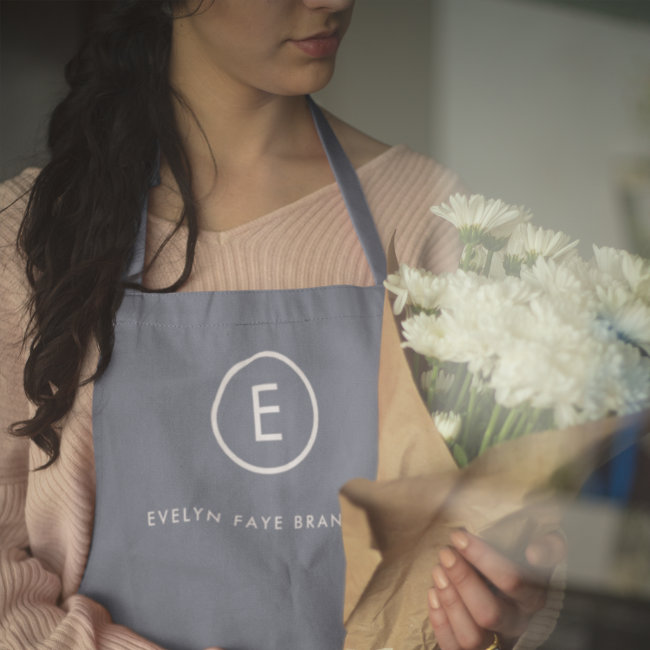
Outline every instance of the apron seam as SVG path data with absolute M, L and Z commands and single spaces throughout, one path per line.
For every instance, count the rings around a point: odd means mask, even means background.
M 219 327 L 245 327 L 280 324 L 291 324 L 315 322 L 319 322 L 331 320 L 366 320 L 380 316 L 380 312 L 370 314 L 353 316 L 339 316 L 289 320 L 263 321 L 255 321 L 243 323 L 232 322 L 224 323 L 215 323 L 193 324 L 187 325 L 179 324 L 161 323 L 153 321 L 125 320 L 117 320 L 115 324 L 124 325 L 141 325 L 145 326 L 178 329 L 221 328 Z
M 124 294 L 125 296 L 136 297 L 150 296 L 154 295 L 161 296 L 175 296 L 209 294 L 220 293 L 225 295 L 232 294 L 268 294 L 279 293 L 286 294 L 307 292 L 311 292 L 315 290 L 326 290 L 324 291 L 337 290 L 361 289 L 363 290 L 381 287 L 383 290 L 383 284 L 379 283 L 365 285 L 357 284 L 335 284 L 319 285 L 311 287 L 292 288 L 286 289 L 282 288 L 258 289 L 207 290 L 187 291 L 176 291 L 171 293 L 151 291 L 143 291 L 131 289 L 127 289 Z

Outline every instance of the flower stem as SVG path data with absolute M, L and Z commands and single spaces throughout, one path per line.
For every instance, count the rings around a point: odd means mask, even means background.
M 470 244 L 466 244 L 463 249 L 463 251 L 459 265 L 460 269 L 464 271 L 467 271 L 471 269 L 471 260 L 473 256 L 474 245 Z
M 420 369 L 420 365 L 421 357 L 418 353 L 413 355 L 414 358 L 412 362 L 412 368 L 413 376 L 417 378 L 419 378 L 421 374 Z
M 543 410 L 542 408 L 534 408 L 532 411 L 524 429 L 520 434 L 521 436 L 534 432 L 539 420 Z
M 526 429 L 527 424 L 532 410 L 528 403 L 521 404 L 521 416 L 516 425 L 514 429 L 513 433 L 511 437 L 516 438 L 522 435 Z
M 494 251 L 490 250 L 488 250 L 487 258 L 482 272 L 482 275 L 489 277 L 489 274 L 492 262 Z
M 478 391 L 474 386 L 470 390 L 470 395 L 466 417 L 463 418 L 461 435 L 459 437 L 459 444 L 466 448 L 468 436 L 474 421 Z
M 448 393 L 448 399 L 446 400 L 446 404 L 451 410 L 452 405 L 456 403 L 457 397 L 460 393 L 465 380 L 465 378 L 468 373 L 467 367 L 460 364 L 456 364 L 453 382 Z
M 431 413 L 433 410 L 433 401 L 437 379 L 439 373 L 440 365 L 438 362 L 435 362 L 432 368 L 432 373 L 431 378 L 427 387 L 426 400 L 428 411 Z
M 494 435 L 496 424 L 499 418 L 501 411 L 501 405 L 497 403 L 493 410 L 485 432 L 483 438 L 478 454 L 480 456 L 490 445 L 491 440 Z
M 496 441 L 497 443 L 502 442 L 507 439 L 510 432 L 515 422 L 520 416 L 522 413 L 522 407 L 516 407 L 510 410 L 505 420 L 497 437 Z
M 459 413 L 461 412 L 461 406 L 465 399 L 468 390 L 472 380 L 472 375 L 467 369 L 465 373 L 465 378 L 462 386 L 460 390 L 453 409 L 454 412 Z

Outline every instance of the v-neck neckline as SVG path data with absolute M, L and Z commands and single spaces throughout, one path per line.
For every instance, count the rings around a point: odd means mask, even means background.
M 337 182 L 335 180 L 297 199 L 237 226 L 222 231 L 200 228 L 199 233 L 200 239 L 221 244 L 225 244 L 232 240 L 238 239 L 251 232 L 256 232 L 275 220 L 284 213 L 293 213 L 302 207 L 339 190 Z M 359 166 L 355 171 L 362 176 L 376 165 L 403 149 L 406 146 L 401 144 L 392 146 L 370 160 Z M 171 221 L 150 212 L 148 218 L 157 229 L 171 230 L 175 224 Z

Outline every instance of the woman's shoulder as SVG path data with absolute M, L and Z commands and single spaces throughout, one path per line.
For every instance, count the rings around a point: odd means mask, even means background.
M 391 145 L 376 139 L 342 120 L 324 109 L 328 120 L 347 155 L 354 167 L 365 175 L 381 176 L 385 173 L 391 185 L 398 184 L 405 188 L 421 186 L 430 189 L 434 195 L 445 192 L 449 187 L 461 189 L 461 183 L 458 175 L 431 157 L 416 151 L 403 144 Z
M 40 171 L 38 168 L 31 167 L 24 170 L 16 176 L 0 183 L 0 230 L 4 236 L 8 229 L 17 231 L 19 225 L 23 218 L 33 184 Z
M 0 183 L 0 266 L 2 277 L 0 283 L 5 299 L 7 291 L 24 289 L 25 283 L 23 260 L 20 258 L 17 247 L 17 237 L 26 209 L 33 184 L 40 170 L 36 168 L 28 168 L 16 176 Z
M 386 248 L 393 239 L 398 261 L 438 272 L 454 269 L 458 264 L 459 246 L 457 232 L 451 224 L 433 213 L 430 208 L 447 202 L 452 194 L 467 193 L 458 175 L 430 157 L 415 151 L 404 145 L 398 145 L 391 148 L 359 170 L 359 175 L 367 201 L 375 220 L 380 237 Z
M 459 245 L 456 231 L 451 225 L 431 212 L 431 207 L 448 201 L 450 196 L 457 193 L 466 193 L 459 175 L 431 157 L 416 151 L 403 144 L 391 146 L 380 142 L 329 114 L 328 119 L 340 142 L 356 169 L 381 239 L 385 246 L 394 238 L 398 260 L 436 271 L 454 269 L 458 263 Z
M 0 210 L 5 207 L 6 200 L 12 196 L 18 198 L 27 192 L 28 193 L 41 170 L 36 167 L 28 167 L 14 177 L 4 180 L 0 184 L 0 201 L 1 199 Z
M 406 194 L 414 197 L 422 197 L 426 200 L 446 200 L 451 193 L 464 191 L 461 179 L 458 174 L 433 158 L 417 151 L 404 144 L 398 144 L 390 147 L 360 169 L 368 178 L 392 191 Z
M 354 167 L 358 169 L 391 149 L 391 146 L 372 137 L 346 122 L 330 112 L 326 109 L 322 109 L 327 119 L 342 147 Z
M 418 152 L 403 144 L 390 147 L 358 169 L 359 176 L 362 182 L 368 200 L 379 213 L 385 210 L 397 210 L 405 215 L 430 214 L 430 207 L 446 202 L 452 194 L 467 192 L 459 175 L 428 155 Z

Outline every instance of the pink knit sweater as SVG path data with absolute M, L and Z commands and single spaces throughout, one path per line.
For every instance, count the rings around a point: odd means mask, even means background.
M 46 460 L 36 446 L 5 434 L 8 425 L 29 415 L 29 406 L 22 390 L 22 370 L 25 360 L 20 341 L 26 325 L 24 306 L 28 291 L 23 266 L 15 250 L 16 233 L 25 208 L 27 193 L 38 170 L 30 169 L 0 187 L 0 210 L 10 204 L 0 217 L 0 648 L 15 649 L 37 648 L 86 650 L 93 649 L 150 649 L 159 647 L 111 621 L 106 609 L 77 592 L 84 572 L 92 534 L 95 482 L 91 419 L 93 386 L 81 387 L 74 407 L 63 425 L 60 459 L 46 471 L 29 471 Z M 184 291 L 293 288 L 333 284 L 372 284 L 372 277 L 336 185 L 332 184 L 240 227 L 224 232 L 200 232 L 194 271 Z M 385 246 L 395 232 L 398 260 L 439 271 L 454 268 L 457 258 L 457 242 L 454 229 L 428 211 L 430 206 L 444 201 L 460 187 L 456 177 L 430 159 L 397 145 L 361 167 L 358 173 Z M 165 286 L 177 278 L 184 259 L 183 237 L 175 237 L 144 279 L 149 286 Z M 559 608 L 557 602 L 550 603 L 537 617 L 517 647 L 536 647 L 552 628 Z M 173 227 L 170 223 L 149 215 L 147 252 L 150 256 Z M 88 368 L 93 368 L 94 355 L 89 353 Z

